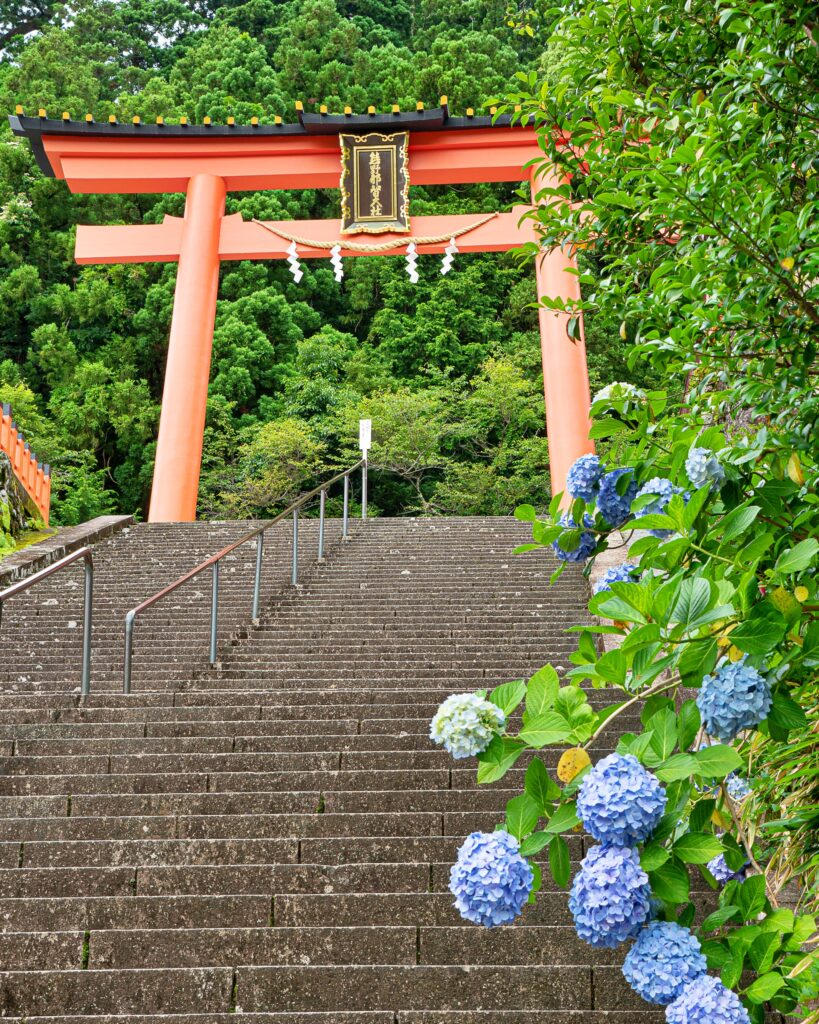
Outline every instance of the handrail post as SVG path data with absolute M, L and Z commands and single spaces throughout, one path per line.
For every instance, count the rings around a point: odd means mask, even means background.
M 299 528 L 298 507 L 293 509 L 293 540 L 292 563 L 291 581 L 293 586 L 296 586 L 298 581 L 298 548 Z
M 368 494 L 367 491 L 368 484 L 367 475 L 367 468 L 368 464 L 365 456 L 362 465 L 362 519 L 365 523 L 367 519 Z
M 215 665 L 217 658 L 218 603 L 219 597 L 219 562 L 218 560 L 213 563 L 212 570 L 212 604 L 211 611 L 210 644 L 209 661 L 211 666 Z
M 262 564 L 264 541 L 264 533 L 260 532 L 257 537 L 257 546 L 255 572 L 254 589 L 252 611 L 252 620 L 258 620 L 260 608 L 260 593 Z
M 320 517 L 319 528 L 318 551 L 318 562 L 324 562 L 325 530 L 326 490 L 320 491 Z
M 127 695 L 131 693 L 131 673 L 133 646 L 133 633 L 136 615 L 134 611 L 129 611 L 125 620 L 125 649 L 124 664 L 123 693 Z
M 90 681 L 92 629 L 93 574 L 94 575 L 92 555 L 89 551 L 84 560 L 84 606 L 81 694 L 84 698 L 90 694 Z
M 349 473 L 344 475 L 343 486 L 343 519 L 342 540 L 345 541 L 349 540 L 348 526 L 349 510 L 349 490 L 350 486 Z

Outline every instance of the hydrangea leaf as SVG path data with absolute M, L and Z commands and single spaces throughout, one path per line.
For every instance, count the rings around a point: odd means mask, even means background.
M 554 706 L 560 687 L 559 679 L 556 670 L 550 665 L 546 665 L 531 677 L 526 686 L 526 717 L 534 717 L 544 714 Z
M 507 719 L 526 696 L 526 685 L 523 679 L 511 682 L 505 683 L 493 689 L 489 695 L 488 700 L 502 710 Z
M 808 538 L 791 548 L 786 550 L 779 557 L 775 565 L 775 570 L 782 573 L 788 573 L 797 572 L 807 568 L 816 557 L 819 552 L 819 542 L 814 538 Z
M 525 744 L 511 738 L 498 736 L 493 739 L 485 751 L 478 755 L 478 763 L 477 780 L 479 784 L 487 784 L 499 780 L 515 763 L 526 748 Z
M 671 859 L 654 871 L 648 873 L 652 889 L 658 897 L 668 903 L 676 904 L 685 902 L 689 899 L 690 881 L 687 869 L 679 860 Z
M 739 650 L 752 655 L 765 655 L 784 638 L 787 627 L 786 618 L 770 602 L 762 601 L 753 608 L 749 617 L 731 632 L 731 641 Z
M 715 744 L 701 749 L 693 754 L 697 765 L 695 773 L 699 778 L 722 779 L 732 771 L 736 770 L 744 764 L 738 753 L 734 748 L 724 744 Z
M 551 778 L 543 762 L 538 758 L 534 758 L 529 765 L 525 773 L 524 788 L 525 792 L 535 801 L 542 812 L 550 805 L 561 798 L 561 789 Z
M 581 823 L 577 815 L 576 810 L 576 805 L 573 803 L 565 803 L 560 805 L 550 819 L 546 827 L 546 831 L 552 834 L 558 834 L 574 828 Z
M 768 716 L 768 722 L 788 730 L 808 727 L 808 719 L 802 707 L 786 694 L 779 692 L 772 695 L 772 708 Z
M 569 847 L 565 839 L 559 835 L 555 835 L 549 844 L 549 864 L 551 873 L 555 883 L 563 889 L 568 883 L 571 873 Z
M 785 983 L 785 979 L 777 972 L 770 972 L 757 978 L 745 991 L 746 997 L 754 1003 L 759 1004 L 763 1003 L 771 998 Z
M 508 832 L 519 840 L 533 831 L 541 814 L 542 808 L 529 794 L 525 792 L 507 801 L 506 809 L 505 824 Z
M 526 725 L 519 731 L 519 738 L 530 746 L 537 748 L 566 741 L 571 733 L 571 727 L 568 721 L 561 715 L 555 712 L 549 712 L 528 720 Z
M 673 851 L 683 862 L 691 864 L 703 864 L 722 853 L 723 847 L 719 839 L 714 834 L 690 832 L 681 836 L 674 844 Z

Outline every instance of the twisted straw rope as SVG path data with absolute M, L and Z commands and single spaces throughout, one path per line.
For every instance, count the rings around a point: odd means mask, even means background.
M 420 245 L 434 244 L 449 241 L 450 238 L 459 237 L 476 229 L 499 215 L 497 211 L 481 217 L 473 223 L 453 232 L 438 236 L 408 237 L 381 243 L 374 244 L 357 243 L 343 239 L 335 241 L 321 241 L 290 234 L 278 228 L 274 228 L 269 224 L 254 218 L 252 222 L 285 239 L 310 248 L 331 249 L 337 245 L 345 249 L 365 253 L 375 253 L 403 247 L 413 243 Z

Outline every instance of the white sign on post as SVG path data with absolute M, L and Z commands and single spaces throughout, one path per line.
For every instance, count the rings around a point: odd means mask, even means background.
M 366 461 L 368 452 L 371 446 L 371 419 L 361 419 L 359 423 L 359 446 L 363 456 Z

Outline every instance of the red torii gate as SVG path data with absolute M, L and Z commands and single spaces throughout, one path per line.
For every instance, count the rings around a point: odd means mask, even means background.
M 444 97 L 439 108 L 377 114 L 372 107 L 367 115 L 306 113 L 299 106 L 297 123 L 236 125 L 230 117 L 226 125 L 177 123 L 108 122 L 72 121 L 67 113 L 61 120 L 24 116 L 21 108 L 9 119 L 15 135 L 28 137 L 43 173 L 65 180 L 74 193 L 186 193 L 184 218 L 166 216 L 161 225 L 78 226 L 75 254 L 78 263 L 179 262 L 167 359 L 149 521 L 193 521 L 196 510 L 220 264 L 222 260 L 286 259 L 290 242 L 277 231 L 328 244 L 340 239 L 338 220 L 245 223 L 240 215 L 224 216 L 226 191 L 340 187 L 340 132 L 409 132 L 408 169 L 410 182 L 419 185 L 527 180 L 526 164 L 542 155 L 532 126 L 511 126 L 509 118 L 451 117 Z M 565 316 L 540 307 L 539 315 L 552 488 L 563 491 L 568 468 L 577 457 L 594 449 L 589 438 L 589 388 L 584 339 L 569 339 Z M 505 251 L 537 239 L 531 219 L 520 221 L 528 206 L 496 215 L 475 227 L 479 215 L 412 217 L 410 234 L 379 234 L 376 241 L 401 243 L 385 252 L 369 253 L 342 245 L 341 256 L 405 255 L 412 238 L 446 237 L 446 241 L 417 245 L 419 255 L 444 252 L 450 236 L 457 235 L 459 252 Z M 571 256 L 556 248 L 535 260 L 538 295 L 579 299 L 579 285 Z M 299 243 L 298 259 L 330 257 L 330 250 Z M 531 181 L 532 203 L 544 180 Z

